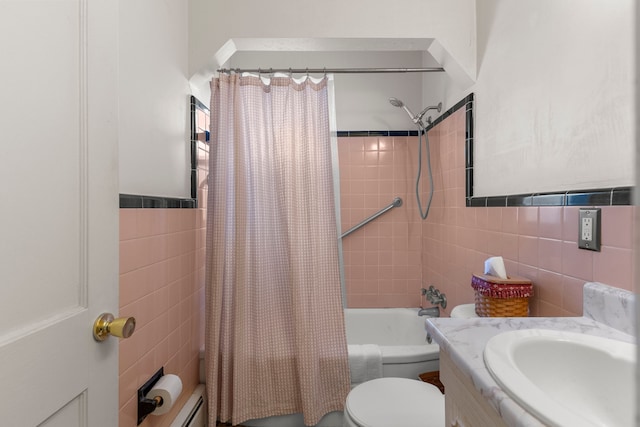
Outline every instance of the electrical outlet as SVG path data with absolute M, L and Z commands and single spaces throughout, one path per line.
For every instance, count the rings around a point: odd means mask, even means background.
M 581 219 L 581 240 L 588 241 L 586 242 L 591 242 L 593 237 L 593 218 L 589 217 L 585 217 Z
M 579 248 L 596 251 L 600 251 L 600 209 L 598 208 L 579 209 L 579 229 L 578 244 Z

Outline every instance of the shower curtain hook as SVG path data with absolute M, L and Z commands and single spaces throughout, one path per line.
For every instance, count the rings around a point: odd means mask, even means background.
M 309 70 L 307 66 L 306 71 L 306 78 L 309 79 Z
M 292 74 L 292 69 L 293 68 L 289 67 L 289 78 L 290 78 L 294 77 L 292 75 L 293 73 Z
M 323 67 L 323 74 L 324 74 L 323 78 L 326 78 L 327 76 L 326 71 L 326 67 Z

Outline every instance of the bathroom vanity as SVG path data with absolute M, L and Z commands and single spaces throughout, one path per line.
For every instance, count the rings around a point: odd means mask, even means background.
M 499 385 L 486 367 L 483 355 L 486 344 L 492 337 L 507 331 L 530 329 L 539 329 L 581 333 L 626 342 L 636 342 L 632 333 L 635 321 L 633 293 L 597 283 L 586 283 L 584 290 L 584 317 L 550 318 L 483 318 L 471 319 L 431 318 L 426 320 L 426 329 L 440 346 L 440 378 L 446 389 L 445 398 L 447 426 L 473 427 L 492 426 L 544 426 L 545 424 L 509 396 Z
M 456 427 L 489 426 L 502 427 L 507 425 L 496 410 L 492 408 L 486 398 L 475 387 L 470 377 L 464 374 L 444 351 L 441 351 L 440 358 L 440 378 L 446 388 L 445 401 L 445 412 L 446 426 Z

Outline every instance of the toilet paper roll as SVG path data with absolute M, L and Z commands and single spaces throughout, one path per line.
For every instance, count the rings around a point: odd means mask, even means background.
M 145 397 L 152 399 L 158 396 L 162 398 L 162 405 L 157 407 L 150 415 L 161 415 L 167 413 L 172 407 L 179 397 L 182 391 L 182 384 L 181 379 L 176 375 L 168 374 L 161 377 L 148 393 Z
M 495 257 L 491 257 L 485 260 L 484 267 L 484 274 L 491 275 L 503 279 L 507 279 L 506 269 L 505 267 L 503 258 L 500 255 Z

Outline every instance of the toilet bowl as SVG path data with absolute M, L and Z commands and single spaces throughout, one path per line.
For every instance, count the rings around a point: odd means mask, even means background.
M 475 304 L 465 304 L 459 305 L 453 308 L 450 314 L 450 318 L 475 318 L 479 317 L 475 311 Z
M 343 427 L 387 427 L 392 426 L 415 427 L 442 427 L 445 423 L 445 408 L 444 397 L 436 386 L 419 381 L 403 378 L 386 377 L 367 381 L 353 388 L 347 398 L 345 405 Z
M 386 377 L 367 381 L 353 388 L 347 397 L 344 413 L 343 427 L 387 427 L 391 426 L 416 427 L 440 427 L 445 425 L 445 408 L 444 397 L 436 386 L 420 381 L 404 378 Z M 450 318 L 478 318 L 475 309 L 475 303 L 458 305 L 451 310 Z

